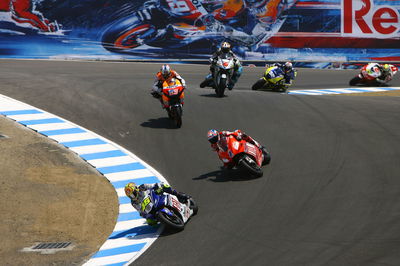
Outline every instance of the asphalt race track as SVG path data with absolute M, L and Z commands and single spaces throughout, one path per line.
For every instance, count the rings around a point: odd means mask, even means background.
M 35 61 L 0 61 L 0 93 L 53 113 L 106 137 L 133 152 L 161 172 L 174 188 L 192 195 L 199 204 L 199 213 L 187 225 L 183 232 L 175 234 L 164 233 L 133 265 L 400 265 L 400 98 L 384 96 L 296 96 L 263 91 L 251 91 L 250 87 L 262 74 L 263 68 L 246 68 L 235 90 L 227 92 L 227 97 L 217 99 L 211 89 L 200 89 L 198 85 L 208 70 L 207 66 L 176 65 L 176 69 L 188 82 L 182 128 L 175 130 L 156 100 L 150 96 L 149 89 L 160 64 Z M 271 165 L 264 167 L 263 178 L 249 179 L 238 171 L 220 171 L 221 163 L 207 142 L 206 131 L 211 128 L 232 130 L 240 128 L 267 147 L 272 155 Z M 321 70 L 300 69 L 293 89 L 345 88 L 357 71 Z M 400 86 L 400 80 L 397 75 L 391 86 Z

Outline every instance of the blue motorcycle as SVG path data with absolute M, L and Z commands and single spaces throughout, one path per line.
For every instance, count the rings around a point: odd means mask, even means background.
M 151 190 L 141 203 L 141 210 L 155 218 L 155 219 L 169 228 L 180 231 L 183 230 L 186 223 L 190 218 L 192 216 L 196 215 L 198 211 L 198 207 L 192 198 L 189 198 L 186 203 L 180 202 L 177 197 L 171 194 L 166 194 L 166 193 L 159 195 L 155 191 Z

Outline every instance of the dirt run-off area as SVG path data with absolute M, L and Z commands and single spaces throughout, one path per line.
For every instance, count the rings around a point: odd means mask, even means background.
M 1 239 L 0 244 L 0 265 L 81 265 L 93 255 L 104 242 L 113 230 L 118 212 L 118 204 L 117 195 L 111 184 L 93 168 L 71 151 L 51 140 L 9 119 L 0 116 L 0 134 L 7 137 L 0 137 L 0 165 L 1 169 L 0 184 L 0 211 L 1 215 L 0 230 Z M 29 247 L 39 242 L 71 242 L 74 247 L 71 251 L 60 251 L 53 254 L 43 254 L 36 252 L 21 252 L 23 248 Z

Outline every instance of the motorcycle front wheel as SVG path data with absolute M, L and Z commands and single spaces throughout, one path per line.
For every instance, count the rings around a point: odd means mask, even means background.
M 160 211 L 157 215 L 158 220 L 167 227 L 180 231 L 183 230 L 185 225 L 183 221 L 177 214 L 172 211 L 170 211 L 174 214 L 172 216 Z
M 217 95 L 217 97 L 222 97 L 224 96 L 224 92 L 227 84 L 227 79 L 225 78 L 220 78 L 219 84 L 217 84 L 217 86 L 215 90 Z
M 239 161 L 239 166 L 247 171 L 254 176 L 259 177 L 260 177 L 263 175 L 263 171 L 262 170 L 257 164 L 254 160 L 246 155 Z M 250 160 L 247 159 L 249 158 Z M 253 162 L 248 162 L 251 161 Z

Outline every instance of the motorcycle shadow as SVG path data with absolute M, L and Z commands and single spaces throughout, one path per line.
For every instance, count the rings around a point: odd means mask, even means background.
M 150 119 L 147 121 L 140 124 L 143 127 L 155 128 L 164 129 L 177 129 L 172 120 L 166 117 L 162 117 L 160 118 L 154 119 Z
M 353 86 L 355 87 L 388 87 L 391 85 L 387 84 L 375 83 L 372 83 L 368 84 L 359 84 Z
M 217 182 L 242 181 L 247 181 L 253 179 L 257 179 L 260 177 L 256 177 L 251 175 L 245 171 L 244 171 L 240 169 L 221 169 L 222 170 L 218 170 L 207 173 L 191 179 L 196 180 L 200 180 L 207 179 L 208 181 Z
M 204 97 L 215 98 L 222 98 L 227 97 L 227 96 L 225 93 L 223 97 L 218 97 L 215 93 L 211 93 L 209 94 L 201 94 L 200 96 Z
M 140 226 L 136 227 L 123 231 L 113 234 L 108 238 L 111 239 L 117 239 L 121 238 L 138 239 L 148 238 L 148 235 L 151 234 L 156 233 L 159 228 L 159 225 L 155 226 L 143 225 L 144 226 Z
M 281 93 L 279 94 L 283 93 L 286 93 L 290 90 L 284 91 L 274 90 L 266 88 L 261 88 L 256 91 L 260 91 L 272 93 Z

